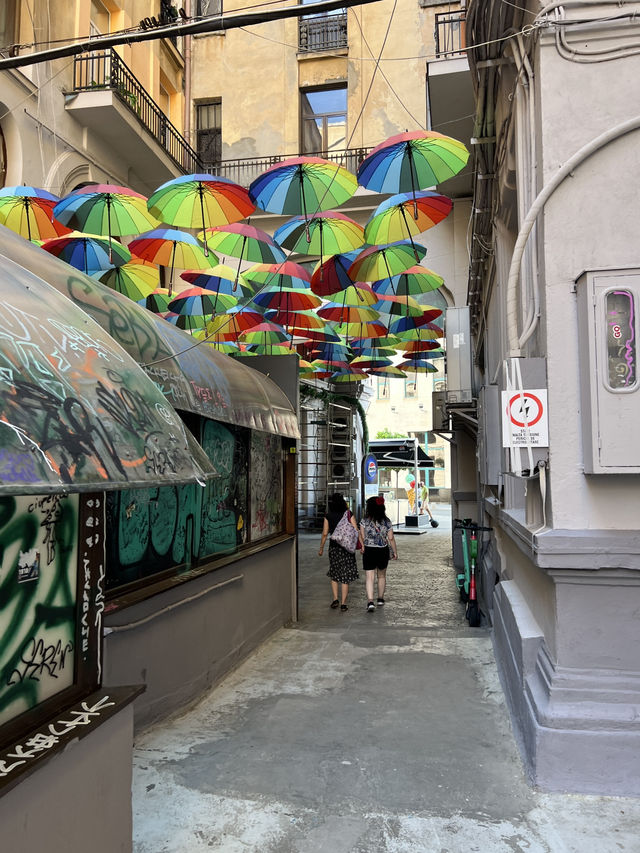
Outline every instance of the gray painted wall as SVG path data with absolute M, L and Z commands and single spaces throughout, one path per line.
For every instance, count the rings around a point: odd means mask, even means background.
M 54 853 L 129 853 L 132 848 L 132 820 L 131 797 L 133 733 L 133 707 L 129 705 L 84 738 L 73 743 L 0 799 L 1 849 L 13 853 L 34 853 L 39 850 Z
M 249 654 L 274 631 L 291 621 L 295 586 L 295 541 L 293 537 L 120 611 L 105 618 L 105 635 L 104 685 L 145 684 L 147 689 L 135 702 L 135 727 L 139 729 L 180 709 L 197 698 Z

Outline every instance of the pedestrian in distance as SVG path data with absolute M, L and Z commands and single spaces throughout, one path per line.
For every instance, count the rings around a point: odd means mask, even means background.
M 332 597 L 331 608 L 336 610 L 339 605 L 342 612 L 348 610 L 347 599 L 350 584 L 359 578 L 355 556 L 331 538 L 329 545 L 329 569 L 327 574 L 331 582 Z M 347 513 L 350 524 L 358 531 L 355 519 L 350 512 L 343 496 L 339 493 L 334 493 L 329 497 L 327 513 L 324 518 L 321 542 L 318 554 L 322 557 L 326 540 L 331 535 L 343 517 Z M 338 595 L 338 584 L 341 584 L 341 596 L 339 602 Z
M 368 499 L 365 506 L 365 514 L 360 523 L 360 542 L 363 548 L 363 567 L 365 571 L 367 600 L 367 611 L 372 613 L 375 609 L 374 596 L 374 587 L 377 573 L 377 606 L 383 606 L 385 602 L 384 596 L 386 588 L 386 571 L 390 558 L 397 560 L 397 547 L 393 532 L 393 525 L 386 514 L 384 498 L 380 495 Z
M 420 483 L 420 497 L 419 504 L 420 510 L 419 514 L 422 515 L 426 512 L 429 516 L 431 525 L 433 527 L 438 527 L 439 523 L 434 518 L 428 502 L 429 500 L 429 490 L 426 484 Z

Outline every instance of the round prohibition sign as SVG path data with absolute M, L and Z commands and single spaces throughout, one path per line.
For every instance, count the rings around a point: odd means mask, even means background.
M 540 399 L 535 395 L 528 393 L 514 395 L 509 401 L 507 414 L 513 424 L 517 427 L 531 427 L 538 423 L 542 417 L 543 413 L 543 405 Z M 516 412 L 518 417 L 522 417 L 522 410 L 523 406 L 528 419 L 526 423 L 517 419 Z M 517 407 L 513 405 L 517 403 L 521 404 Z M 528 417 L 531 408 L 531 418 Z

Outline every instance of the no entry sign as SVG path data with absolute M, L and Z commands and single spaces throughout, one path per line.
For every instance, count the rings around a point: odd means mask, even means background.
M 503 447 L 518 447 L 527 446 L 548 447 L 547 393 L 547 389 L 516 391 L 502 391 L 502 429 Z

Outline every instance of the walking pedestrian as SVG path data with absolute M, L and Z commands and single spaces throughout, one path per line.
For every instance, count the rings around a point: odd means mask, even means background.
M 349 588 L 349 584 L 358 579 L 358 573 L 355 555 L 344 548 L 335 541 L 330 538 L 329 549 L 329 569 L 327 574 L 331 582 L 332 596 L 331 609 L 337 609 L 339 605 L 342 612 L 348 610 L 347 600 Z M 354 528 L 358 530 L 355 519 L 349 510 L 343 495 L 339 493 L 334 493 L 328 499 L 328 510 L 324 518 L 321 542 L 318 554 L 322 557 L 327 537 L 331 535 L 345 514 L 348 513 L 348 519 Z M 341 597 L 339 602 L 338 595 L 338 584 L 341 584 Z
M 420 511 L 419 514 L 421 515 L 425 514 L 425 509 L 429 516 L 431 525 L 433 527 L 438 527 L 439 523 L 434 518 L 428 502 L 429 500 L 429 490 L 427 485 L 420 483 L 420 492 L 421 498 L 419 502 Z
M 370 497 L 366 502 L 364 518 L 360 521 L 360 541 L 363 548 L 363 565 L 366 575 L 367 611 L 372 613 L 375 609 L 374 596 L 374 586 L 377 573 L 377 606 L 383 606 L 385 602 L 384 596 L 386 588 L 386 571 L 390 557 L 397 561 L 397 547 L 393 532 L 393 524 L 387 516 L 383 496 L 374 497 Z

